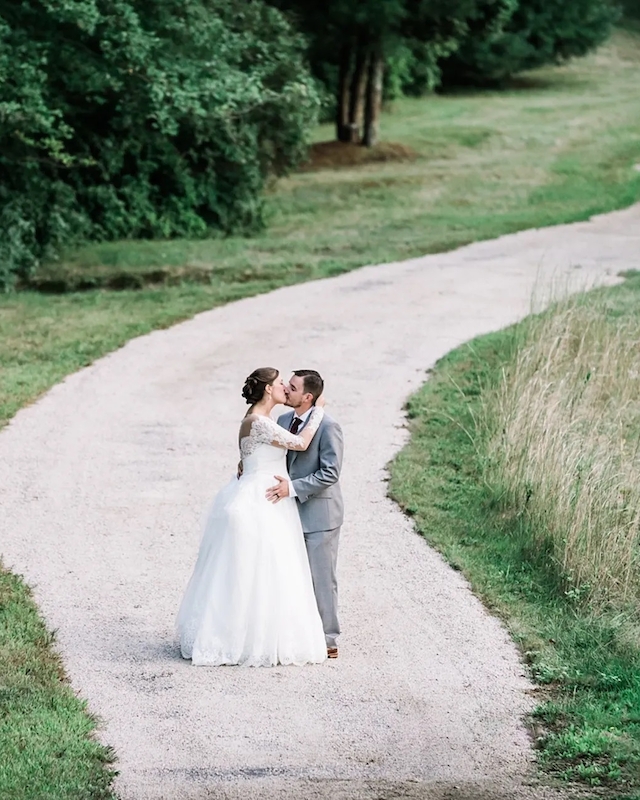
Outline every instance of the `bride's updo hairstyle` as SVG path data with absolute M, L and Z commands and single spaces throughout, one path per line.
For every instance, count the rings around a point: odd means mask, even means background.
M 246 379 L 242 391 L 242 395 L 250 406 L 259 402 L 263 399 L 265 391 L 267 385 L 272 385 L 279 376 L 279 371 L 274 368 L 260 368 L 253 371 Z

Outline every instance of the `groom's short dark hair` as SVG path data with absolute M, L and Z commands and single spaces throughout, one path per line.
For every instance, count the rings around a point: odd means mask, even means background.
M 324 381 L 318 372 L 314 370 L 295 370 L 293 374 L 303 379 L 303 389 L 305 393 L 312 393 L 314 404 L 321 395 L 324 389 Z

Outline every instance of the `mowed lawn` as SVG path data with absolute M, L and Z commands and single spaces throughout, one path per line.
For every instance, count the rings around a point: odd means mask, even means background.
M 351 166 L 301 171 L 274 184 L 267 197 L 267 228 L 261 235 L 192 241 L 120 242 L 81 247 L 43 270 L 43 277 L 63 285 L 112 282 L 124 286 L 160 281 L 141 289 L 77 291 L 59 295 L 26 292 L 0 297 L 0 424 L 63 377 L 136 336 L 225 302 L 291 283 L 337 274 L 366 264 L 403 259 L 526 228 L 576 220 L 630 204 L 640 198 L 640 174 L 633 166 L 640 161 L 640 33 L 618 31 L 609 44 L 592 56 L 561 67 L 547 68 L 521 77 L 504 91 L 466 91 L 448 95 L 395 101 L 383 116 L 383 146 L 374 156 L 385 157 L 384 142 L 400 143 L 408 157 Z M 331 139 L 332 127 L 323 125 L 313 134 L 316 142 Z
M 618 31 L 608 46 L 584 61 L 523 76 L 506 91 L 462 92 L 452 95 L 398 101 L 383 116 L 383 144 L 367 164 L 303 170 L 271 187 L 267 200 L 267 228 L 262 235 L 193 241 L 121 242 L 87 246 L 68 253 L 59 262 L 45 266 L 40 277 L 54 286 L 111 285 L 144 287 L 43 294 L 32 291 L 0 296 L 0 426 L 60 379 L 134 337 L 221 304 L 288 284 L 340 273 L 365 264 L 403 259 L 530 227 L 577 220 L 640 200 L 640 110 L 640 34 Z M 24 582 L 0 568 L 0 796 L 20 800 L 40 798 L 111 798 L 112 753 L 91 737 L 96 724 L 64 679 L 64 669 Z M 332 138 L 330 127 L 320 127 L 313 137 L 318 143 Z M 405 155 L 402 159 L 384 160 L 390 151 Z

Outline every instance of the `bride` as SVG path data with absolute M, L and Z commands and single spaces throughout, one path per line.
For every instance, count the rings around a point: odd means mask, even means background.
M 272 486 L 275 475 L 286 475 L 286 449 L 306 450 L 322 421 L 324 401 L 321 397 L 300 435 L 292 435 L 268 416 L 275 405 L 286 402 L 284 383 L 276 369 L 262 368 L 254 371 L 246 380 L 242 393 L 250 407 L 240 426 L 239 445 L 243 468 L 241 477 L 234 479 L 216 496 L 206 524 L 196 564 L 179 611 L 177 623 L 182 656 L 196 665 L 231 665 L 264 666 L 323 662 L 327 654 L 325 638 L 318 610 L 299 516 L 294 498 L 284 498 L 275 505 L 266 499 L 266 490 Z

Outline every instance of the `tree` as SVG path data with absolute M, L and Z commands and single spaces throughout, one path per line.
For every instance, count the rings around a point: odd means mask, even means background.
M 481 18 L 487 8 L 496 20 L 513 7 L 517 0 L 330 0 L 271 0 L 275 5 L 290 12 L 295 22 L 309 38 L 309 56 L 314 73 L 326 82 L 331 82 L 335 98 L 336 120 L 336 139 L 346 142 L 359 142 L 366 146 L 374 145 L 377 139 L 385 68 L 394 63 L 399 52 L 412 54 L 421 60 L 424 83 L 432 88 L 439 78 L 438 61 L 454 51 L 467 33 L 471 22 Z
M 254 229 L 262 224 L 261 190 L 268 173 L 282 173 L 297 163 L 305 151 L 305 134 L 315 118 L 319 99 L 303 60 L 304 42 L 277 10 L 256 0 L 25 0 L 0 0 L 0 286 L 24 276 L 62 244 L 81 238 L 200 236 L 215 227 L 225 231 Z
M 331 90 L 335 97 L 336 117 L 336 138 L 341 141 L 361 141 L 363 124 L 366 130 L 364 139 L 370 142 L 374 139 L 380 109 L 385 45 L 389 36 L 398 26 L 405 11 L 406 0 L 336 0 L 328 3 L 323 0 L 272 0 L 274 5 L 291 13 L 292 19 L 309 39 L 309 55 L 312 66 L 317 75 L 327 83 L 333 83 Z
M 619 14 L 617 7 L 609 0 L 519 0 L 510 14 L 495 25 L 489 15 L 477 20 L 475 25 L 471 25 L 466 36 L 454 53 L 441 64 L 444 84 L 479 83 L 495 83 L 519 72 L 537 68 L 548 63 L 557 63 L 588 53 L 607 39 Z

